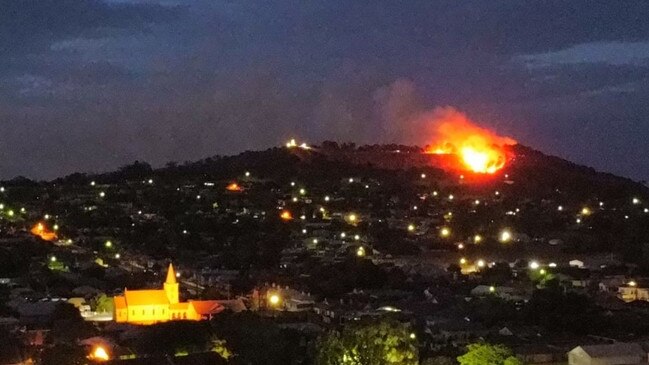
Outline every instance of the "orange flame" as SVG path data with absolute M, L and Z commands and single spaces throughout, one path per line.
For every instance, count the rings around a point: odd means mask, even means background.
M 283 210 L 280 215 L 280 218 L 283 220 L 288 221 L 293 219 L 292 214 L 287 210 Z
M 504 167 L 508 159 L 504 146 L 516 144 L 516 141 L 508 137 L 502 137 L 473 123 L 467 116 L 451 107 L 438 108 L 433 112 L 432 121 L 436 129 L 434 130 L 435 142 L 426 149 L 426 153 L 437 154 L 451 154 L 458 155 L 465 169 L 478 173 L 493 174 Z
M 98 345 L 92 351 L 87 357 L 91 360 L 98 362 L 103 362 L 108 361 L 110 360 L 110 356 L 107 350 L 102 346 Z
M 49 231 L 47 227 L 41 222 L 39 222 L 32 227 L 30 231 L 33 234 L 40 237 L 42 239 L 46 241 L 53 241 L 57 239 L 57 236 L 55 232 L 51 231 Z
M 232 183 L 226 186 L 226 190 L 233 192 L 240 192 L 244 190 L 235 182 Z

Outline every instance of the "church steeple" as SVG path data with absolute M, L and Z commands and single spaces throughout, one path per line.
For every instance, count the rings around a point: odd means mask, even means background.
M 176 278 L 176 274 L 172 264 L 170 263 L 169 265 L 165 283 L 170 284 L 175 284 L 177 283 Z
M 179 286 L 176 280 L 176 274 L 172 264 L 170 263 L 169 265 L 165 283 L 164 284 L 164 290 L 170 303 L 171 304 L 175 304 L 179 303 Z

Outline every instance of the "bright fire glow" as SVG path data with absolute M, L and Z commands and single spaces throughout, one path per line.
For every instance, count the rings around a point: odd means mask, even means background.
M 465 169 L 478 173 L 493 174 L 504 167 L 508 159 L 504 146 L 516 144 L 515 140 L 497 135 L 491 131 L 476 125 L 464 114 L 452 108 L 437 108 L 433 113 L 432 119 L 434 142 L 427 148 L 426 152 L 432 154 L 454 154 L 458 155 Z
M 287 210 L 285 210 L 281 212 L 280 217 L 283 220 L 288 221 L 293 219 L 292 214 Z
M 30 232 L 35 235 L 46 241 L 53 241 L 57 239 L 57 236 L 55 232 L 48 230 L 48 228 L 43 223 L 39 222 L 31 228 Z
M 96 346 L 88 357 L 89 359 L 100 362 L 109 361 L 110 357 L 107 351 L 104 347 L 100 346 Z
M 230 184 L 226 187 L 226 190 L 234 192 L 241 192 L 243 189 L 236 183 L 234 182 Z

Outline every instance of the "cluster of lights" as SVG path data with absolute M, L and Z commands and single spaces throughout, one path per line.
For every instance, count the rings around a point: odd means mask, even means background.
M 298 147 L 302 149 L 308 150 L 312 148 L 311 147 L 307 145 L 309 144 L 302 142 L 304 143 L 298 144 L 297 141 L 295 139 L 291 139 L 284 145 L 288 148 L 294 148 Z

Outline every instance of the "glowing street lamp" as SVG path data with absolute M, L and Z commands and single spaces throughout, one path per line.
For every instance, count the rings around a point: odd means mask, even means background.
M 113 245 L 112 241 L 108 240 L 105 243 L 105 247 L 107 248 L 111 248 Z
M 482 242 L 482 238 L 483 239 L 481 235 L 475 235 L 474 238 L 474 243 L 478 244 L 478 243 Z
M 485 261 L 481 259 L 479 259 L 476 263 L 476 265 L 480 268 L 484 268 L 486 265 Z
M 409 337 L 411 338 L 409 339 L 415 340 L 417 336 L 416 335 L 414 332 L 412 333 L 410 333 Z
M 635 196 L 632 200 L 632 203 L 635 205 L 637 205 L 641 203 L 640 199 L 636 197 Z
M 413 232 L 415 229 L 416 228 L 414 224 L 409 224 L 407 227 L 407 229 L 409 232 Z
M 57 260 L 56 256 L 51 256 L 50 261 L 52 262 L 56 262 Z
M 276 293 L 272 293 L 268 298 L 268 303 L 273 307 L 278 307 L 281 301 L 281 297 Z
M 503 230 L 500 234 L 499 240 L 503 243 L 506 243 L 512 240 L 512 236 L 511 232 L 507 230 Z
M 363 246 L 361 246 L 357 249 L 356 254 L 359 257 L 364 257 L 366 254 L 365 250 Z
M 628 286 L 632 287 L 636 287 L 637 285 L 638 284 L 634 281 L 632 280 L 628 282 Z
M 462 257 L 463 258 L 460 258 L 459 262 L 461 265 L 465 265 L 467 262 L 466 258 Z
M 587 216 L 591 214 L 593 212 L 587 207 L 583 207 L 581 211 L 581 214 L 585 216 Z
M 450 236 L 451 232 L 449 228 L 445 227 L 443 227 L 440 231 L 440 235 L 445 238 Z
M 535 270 L 539 268 L 540 266 L 540 264 L 536 261 L 531 261 L 529 264 L 530 269 Z
M 99 197 L 102 198 L 104 198 L 106 194 L 104 194 L 106 193 L 102 191 L 99 193 Z

